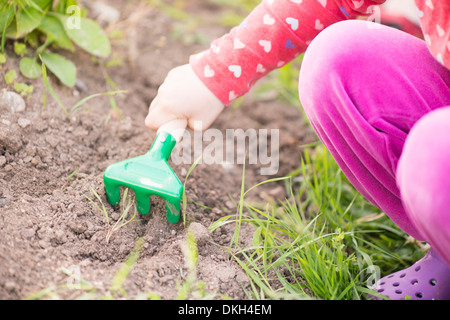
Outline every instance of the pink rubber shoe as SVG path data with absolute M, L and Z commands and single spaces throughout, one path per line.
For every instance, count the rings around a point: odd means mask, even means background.
M 393 300 L 405 299 L 418 300 L 450 300 L 450 267 L 442 261 L 438 254 L 431 249 L 428 252 L 425 257 L 420 260 L 410 267 L 392 274 L 381 279 L 377 282 L 373 288 L 379 293 Z M 376 298 L 378 301 L 382 298 Z

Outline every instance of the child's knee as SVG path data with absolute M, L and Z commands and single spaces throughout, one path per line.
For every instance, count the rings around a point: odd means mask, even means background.
M 442 257 L 450 264 L 450 253 L 448 246 L 450 239 L 450 178 L 450 136 L 448 132 L 450 120 L 450 106 L 432 111 L 420 119 L 411 130 L 405 143 L 402 155 L 397 168 L 397 180 L 404 205 L 411 219 L 426 241 L 439 252 Z
M 450 164 L 450 136 L 448 132 L 450 121 L 450 107 L 443 107 L 435 110 L 422 117 L 412 128 L 407 138 L 398 164 L 397 173 L 397 180 L 403 199 L 410 213 L 417 219 L 426 220 L 433 224 L 439 224 L 446 223 L 450 225 L 450 213 L 449 209 L 450 203 Z
M 335 95 L 337 87 L 341 83 L 346 82 L 347 77 L 351 77 L 354 71 L 359 72 L 359 82 L 364 74 L 360 72 L 360 68 L 361 63 L 367 65 L 367 59 L 373 58 L 373 52 L 363 44 L 367 41 L 367 22 L 357 21 L 342 21 L 334 24 L 328 27 L 319 34 L 310 44 L 305 54 L 302 64 L 299 80 L 299 95 L 302 105 L 306 108 L 314 108 L 315 105 L 324 105 L 317 103 L 318 99 L 330 98 Z

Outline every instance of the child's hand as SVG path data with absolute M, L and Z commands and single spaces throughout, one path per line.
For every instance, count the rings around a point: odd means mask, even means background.
M 194 130 L 204 130 L 208 128 L 224 108 L 222 103 L 199 79 L 188 64 L 173 68 L 168 74 L 164 82 L 160 87 L 157 95 L 151 103 L 148 114 L 145 121 L 145 125 L 151 130 L 169 132 L 178 142 L 181 137 L 187 125 Z

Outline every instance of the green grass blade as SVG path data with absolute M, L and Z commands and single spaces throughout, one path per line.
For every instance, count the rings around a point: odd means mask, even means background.
M 41 56 L 39 56 L 42 63 L 42 74 L 43 80 L 46 90 L 48 90 L 52 96 L 64 112 L 67 117 L 69 118 L 69 114 L 63 103 L 61 101 L 57 95 L 54 91 L 49 82 L 47 75 L 47 69 L 44 62 L 43 61 Z M 44 91 L 44 107 L 45 107 L 47 99 L 46 91 Z
M 135 243 L 134 248 L 122 266 L 113 278 L 110 291 L 112 295 L 113 295 L 120 291 L 123 296 L 126 296 L 126 292 L 123 288 L 123 284 L 129 275 L 133 267 L 136 263 L 139 258 L 145 243 L 145 238 L 138 238 Z
M 123 93 L 128 93 L 128 91 L 122 90 L 118 90 L 116 91 L 112 91 L 108 92 L 100 93 L 93 94 L 89 96 L 84 98 L 79 101 L 71 108 L 71 112 L 74 112 L 87 102 L 92 99 L 101 96 L 111 96 Z

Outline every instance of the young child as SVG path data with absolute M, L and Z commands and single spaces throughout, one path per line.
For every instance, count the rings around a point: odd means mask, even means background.
M 189 64 L 171 70 L 150 107 L 145 124 L 151 129 L 173 133 L 178 140 L 187 125 L 196 130 L 206 129 L 230 102 L 246 93 L 256 81 L 272 70 L 282 66 L 305 51 L 299 82 L 299 97 L 307 115 L 318 136 L 331 153 L 351 183 L 370 201 L 382 210 L 404 231 L 418 240 L 427 241 L 432 247 L 426 256 L 411 267 L 379 280 L 375 287 L 382 294 L 392 299 L 399 299 L 409 296 L 413 299 L 450 299 L 450 57 L 450 0 L 416 0 L 417 12 L 425 41 L 396 29 L 355 18 L 363 15 L 374 21 L 384 0 L 263 0 L 240 25 L 212 43 L 208 50 L 192 56 Z

